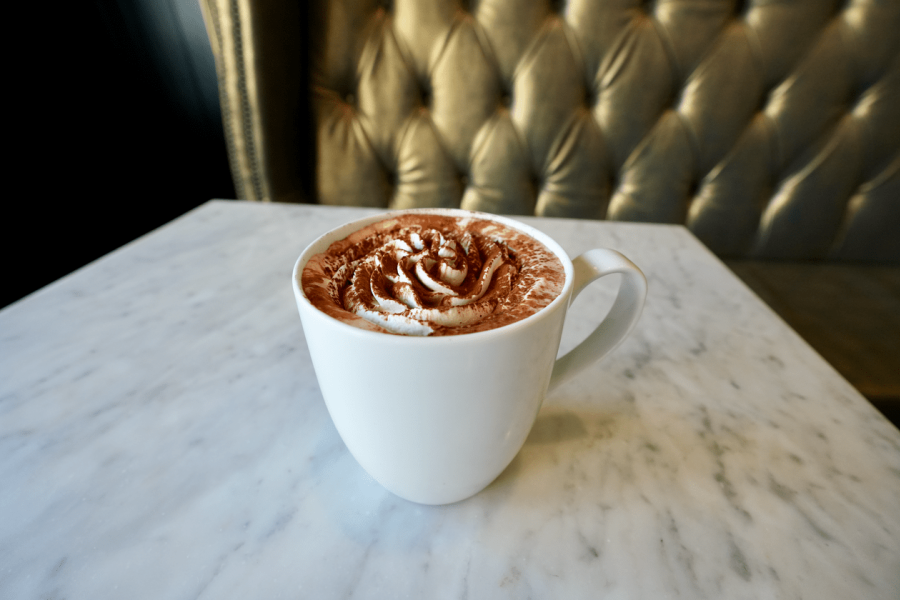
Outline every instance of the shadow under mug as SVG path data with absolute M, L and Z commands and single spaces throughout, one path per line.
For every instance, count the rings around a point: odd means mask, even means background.
M 355 459 L 376 481 L 398 496 L 421 504 L 446 504 L 465 499 L 482 490 L 501 473 L 521 449 L 548 391 L 603 357 L 623 341 L 639 319 L 647 292 L 646 277 L 631 261 L 612 249 L 589 250 L 572 261 L 551 237 L 518 221 L 490 214 L 474 213 L 476 217 L 494 221 L 534 237 L 558 257 L 565 271 L 565 283 L 559 296 L 535 315 L 499 328 L 455 336 L 413 337 L 364 330 L 336 320 L 313 306 L 303 293 L 300 279 L 306 262 L 329 245 L 370 224 L 407 212 L 473 217 L 473 212 L 454 209 L 420 209 L 381 214 L 351 222 L 322 235 L 303 251 L 293 269 L 293 289 L 315 372 L 328 410 L 340 436 Z M 592 281 L 614 272 L 622 275 L 618 294 L 607 316 L 583 342 L 560 359 L 556 359 L 566 313 L 574 297 Z

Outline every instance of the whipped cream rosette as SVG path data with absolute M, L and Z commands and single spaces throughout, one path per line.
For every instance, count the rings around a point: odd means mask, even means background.
M 459 327 L 474 323 L 493 313 L 500 297 L 507 295 L 518 269 L 506 246 L 501 243 L 465 232 L 457 241 L 433 229 L 409 228 L 388 235 L 387 242 L 344 268 L 353 273 L 343 293 L 342 303 L 345 309 L 392 332 L 410 335 L 428 335 L 434 331 L 434 326 Z
M 328 251 L 311 259 L 303 274 L 303 291 L 320 310 L 356 326 L 370 328 L 349 317 L 348 312 L 383 331 L 406 335 L 449 335 L 499 327 L 532 314 L 554 299 L 562 287 L 563 271 L 559 260 L 533 238 L 492 221 L 431 215 L 404 215 L 368 227 L 331 246 Z

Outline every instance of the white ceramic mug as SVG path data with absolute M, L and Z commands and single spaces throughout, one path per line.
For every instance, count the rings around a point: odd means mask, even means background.
M 647 289 L 645 276 L 632 262 L 614 250 L 603 249 L 589 250 L 572 261 L 551 237 L 518 221 L 479 212 L 477 217 L 495 221 L 536 238 L 557 256 L 565 269 L 565 284 L 559 296 L 535 315 L 499 328 L 455 336 L 413 337 L 364 330 L 336 320 L 315 308 L 302 292 L 301 275 L 307 260 L 360 228 L 400 213 L 394 212 L 354 221 L 324 234 L 305 249 L 293 268 L 293 289 L 312 361 L 327 408 L 341 437 L 360 465 L 385 488 L 405 499 L 424 504 L 444 504 L 462 500 L 482 490 L 501 473 L 521 449 L 548 391 L 610 352 L 627 336 L 641 315 Z M 566 312 L 575 296 L 592 281 L 611 273 L 623 274 L 617 298 L 605 319 L 578 347 L 556 360 Z M 413 211 L 455 216 L 473 215 L 469 212 L 451 209 L 426 209 Z

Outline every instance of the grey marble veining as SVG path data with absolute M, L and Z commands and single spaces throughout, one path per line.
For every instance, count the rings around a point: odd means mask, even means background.
M 472 499 L 444 507 L 423 507 L 395 498 L 368 477 L 345 450 L 322 403 L 290 289 L 290 267 L 305 245 L 325 230 L 373 210 L 213 202 L 0 312 L 0 598 L 804 598 L 900 599 L 900 433 L 681 227 L 578 221 L 527 219 L 557 239 L 572 256 L 597 245 L 618 248 L 642 268 L 651 282 L 647 305 L 636 331 L 613 355 L 548 398 L 522 451 L 498 480 Z M 572 306 L 562 349 L 577 344 L 611 301 L 614 285 L 605 281 L 586 291 Z

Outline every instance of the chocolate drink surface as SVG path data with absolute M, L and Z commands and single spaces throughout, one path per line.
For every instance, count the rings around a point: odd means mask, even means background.
M 565 270 L 555 254 L 528 234 L 493 220 L 432 214 L 405 213 L 371 224 L 330 245 L 325 252 L 314 255 L 303 268 L 301 283 L 304 294 L 317 309 L 340 321 L 363 329 L 405 335 L 456 335 L 498 328 L 531 316 L 552 302 L 564 288 Z

